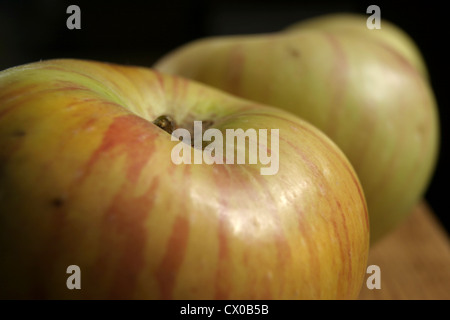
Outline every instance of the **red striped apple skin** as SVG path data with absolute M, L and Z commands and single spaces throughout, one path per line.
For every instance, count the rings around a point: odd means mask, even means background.
M 331 140 L 313 126 L 284 111 L 240 99 L 191 81 L 142 68 L 78 60 L 50 60 L 7 69 L 0 74 L 0 297 L 6 299 L 356 299 L 364 280 L 369 246 L 369 223 L 364 195 L 357 176 L 347 159 Z M 260 175 L 260 165 L 248 164 L 187 164 L 175 165 L 171 160 L 171 151 L 178 142 L 172 141 L 170 135 L 151 122 L 161 114 L 170 114 L 179 125 L 194 120 L 212 120 L 214 128 L 224 131 L 229 128 L 279 129 L 279 170 L 276 175 Z M 75 264 L 81 269 L 81 289 L 68 290 L 66 268 Z
M 405 50 L 413 49 L 407 41 L 394 34 L 390 37 L 372 35 L 375 30 L 356 28 L 354 22 L 341 19 L 324 18 L 305 22 L 305 29 L 299 24 L 286 31 L 268 34 L 213 37 L 197 40 L 187 44 L 162 57 L 153 67 L 163 72 L 183 76 L 215 87 L 241 97 L 280 108 L 293 113 L 312 124 L 332 139 L 346 155 L 358 175 L 365 193 L 370 219 L 372 245 L 388 234 L 404 220 L 424 195 L 435 168 L 439 146 L 439 116 L 433 91 L 427 79 L 419 53 L 410 51 L 410 56 L 402 55 Z M 395 39 L 400 39 L 397 46 L 392 45 Z

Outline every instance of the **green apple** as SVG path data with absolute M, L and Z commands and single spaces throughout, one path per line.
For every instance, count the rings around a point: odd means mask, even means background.
M 353 32 L 343 32 L 334 21 L 331 29 L 323 25 L 319 28 L 308 27 L 304 29 L 266 34 L 211 37 L 194 41 L 174 50 L 155 63 L 155 69 L 193 79 L 250 100 L 278 107 L 293 113 L 316 126 L 332 139 L 344 152 L 358 174 L 366 196 L 371 224 L 371 244 L 375 242 L 394 228 L 407 217 L 416 203 L 422 198 L 434 171 L 439 145 L 439 118 L 433 90 L 421 71 L 392 47 L 386 44 L 392 41 L 380 34 L 384 41 L 373 41 L 372 30 Z
M 333 142 L 315 127 L 287 112 L 236 97 L 189 80 L 144 68 L 77 60 L 50 60 L 16 67 L 2 71 L 0 77 L 0 298 L 15 299 L 356 299 L 364 280 L 369 246 L 369 223 L 364 194 L 357 176 L 347 158 Z M 278 146 L 268 151 L 279 154 L 279 166 L 276 174 L 262 175 L 260 170 L 265 163 L 174 163 L 172 153 L 183 143 L 194 155 L 204 151 L 173 138 L 176 130 L 191 130 L 194 119 L 217 133 L 232 130 L 278 130 Z
M 380 46 L 385 46 L 387 50 L 391 49 L 397 51 L 405 60 L 416 68 L 424 77 L 428 77 L 428 71 L 423 57 L 417 45 L 411 37 L 402 29 L 395 24 L 382 18 L 381 25 L 381 29 L 375 29 L 369 30 L 367 27 L 367 20 L 369 16 L 355 13 L 334 13 L 304 20 L 290 26 L 285 30 L 289 32 L 294 32 L 311 29 L 321 30 L 334 33 L 342 33 L 357 34 L 364 37 L 368 40 L 376 41 Z

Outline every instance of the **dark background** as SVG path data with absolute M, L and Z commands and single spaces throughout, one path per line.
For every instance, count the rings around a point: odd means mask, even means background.
M 182 1 L 75 1 L 53 0 L 40 1 L 0 0 L 0 70 L 17 65 L 52 58 L 72 58 L 91 59 L 125 64 L 150 66 L 160 57 L 169 51 L 185 43 L 201 37 L 216 35 L 271 32 L 280 30 L 297 21 L 322 14 L 336 12 L 353 12 L 365 14 L 368 5 L 375 4 L 381 8 L 381 17 L 395 23 L 413 37 L 422 52 L 428 67 L 433 88 L 438 102 L 441 121 L 441 150 L 436 172 L 426 194 L 426 198 L 448 232 L 450 225 L 446 203 L 448 150 L 448 114 L 449 68 L 446 44 L 450 40 L 443 4 L 430 2 L 382 1 L 296 1 L 280 0 L 276 1 L 222 0 L 208 1 L 204 0 Z M 66 26 L 67 15 L 66 10 L 70 4 L 77 4 L 81 10 L 81 30 L 69 30 Z

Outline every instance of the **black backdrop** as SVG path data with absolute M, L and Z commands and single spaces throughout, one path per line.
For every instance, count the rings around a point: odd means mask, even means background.
M 446 198 L 448 151 L 448 108 L 449 72 L 446 46 L 449 36 L 443 4 L 429 2 L 383 1 L 296 1 L 280 0 L 276 1 L 222 0 L 209 1 L 205 0 L 179 1 L 168 0 L 148 1 L 76 1 L 54 0 L 33 1 L 21 0 L 0 0 L 0 70 L 17 65 L 44 59 L 67 57 L 71 58 L 92 59 L 126 64 L 151 66 L 154 61 L 169 51 L 189 41 L 206 36 L 225 34 L 254 33 L 277 31 L 296 21 L 321 14 L 335 12 L 352 12 L 365 13 L 368 6 L 374 3 L 380 7 L 382 18 L 389 20 L 400 26 L 413 37 L 423 54 L 428 66 L 432 84 L 438 101 L 441 121 L 441 148 L 437 169 L 426 194 L 426 198 L 448 231 L 450 227 Z M 81 10 L 81 30 L 69 30 L 66 26 L 67 15 L 66 10 L 70 4 L 77 4 Z

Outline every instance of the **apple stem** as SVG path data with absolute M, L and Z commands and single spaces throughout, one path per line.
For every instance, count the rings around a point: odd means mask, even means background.
M 154 120 L 153 123 L 154 124 L 163 130 L 170 134 L 172 134 L 175 129 L 179 128 L 173 118 L 167 115 L 161 115 Z M 193 125 L 190 124 L 185 126 L 187 131 L 189 131 L 191 138 L 191 146 L 194 147 L 194 129 Z M 202 120 L 202 137 L 205 130 L 212 126 L 213 122 L 214 121 L 208 120 Z M 202 146 L 203 149 L 206 146 Z
M 161 115 L 153 121 L 153 125 L 154 124 L 157 126 L 170 134 L 175 130 L 176 126 L 175 121 L 169 116 L 165 115 Z

